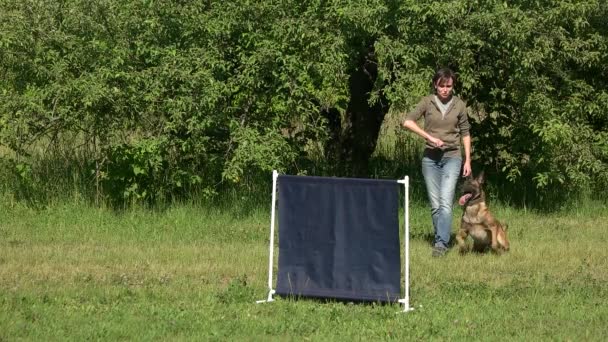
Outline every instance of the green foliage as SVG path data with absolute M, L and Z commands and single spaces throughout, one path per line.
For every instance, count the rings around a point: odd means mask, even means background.
M 429 80 L 436 66 L 450 66 L 459 73 L 458 93 L 469 102 L 473 124 L 474 156 L 479 166 L 499 173 L 505 179 L 517 184 L 527 185 L 531 179 L 538 189 L 564 191 L 599 190 L 605 186 L 608 172 L 605 148 L 608 125 L 607 96 L 608 26 L 605 20 L 608 10 L 605 1 L 513 2 L 493 1 L 403 2 L 398 9 L 397 34 L 378 40 L 379 59 L 387 97 L 395 104 L 407 109 L 412 107 L 420 96 L 428 92 Z
M 476 163 L 513 184 L 531 184 L 542 190 L 594 191 L 608 184 L 606 140 L 608 120 L 606 108 L 608 71 L 607 8 L 605 0 L 515 2 L 465 0 L 439 1 L 221 1 L 85 1 L 4 0 L 0 4 L 0 138 L 4 156 L 37 167 L 35 160 L 42 158 L 75 162 L 85 185 L 110 201 L 149 202 L 186 195 L 193 189 L 210 198 L 229 186 L 241 187 L 243 179 L 275 169 L 289 173 L 347 175 L 363 172 L 401 178 L 403 169 L 386 166 L 381 170 L 365 169 L 379 133 L 391 133 L 399 120 L 391 117 L 389 127 L 379 130 L 385 112 L 394 116 L 410 108 L 430 90 L 430 79 L 436 66 L 449 65 L 460 74 L 457 92 L 470 103 Z M 398 152 L 384 158 L 409 164 L 419 152 L 419 143 L 385 149 Z
M 101 178 L 106 185 L 105 187 L 115 199 L 133 200 L 152 199 L 163 196 L 172 185 L 180 185 L 179 181 L 175 184 L 168 182 L 163 182 L 167 179 L 164 171 L 167 167 L 164 156 L 165 148 L 163 142 L 141 140 L 134 146 L 124 145 L 116 146 L 112 146 L 112 150 L 108 154 L 110 160 L 104 170 Z M 160 186 L 164 188 L 157 188 Z

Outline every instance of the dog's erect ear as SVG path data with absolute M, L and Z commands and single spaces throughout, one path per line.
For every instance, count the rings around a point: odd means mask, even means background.
M 479 175 L 476 178 L 476 180 L 480 183 L 484 183 L 485 181 L 485 175 L 484 171 L 481 171 Z

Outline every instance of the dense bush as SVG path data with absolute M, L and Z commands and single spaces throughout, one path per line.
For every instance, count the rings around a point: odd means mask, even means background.
M 538 189 L 557 187 L 571 191 L 587 191 L 608 186 L 608 113 L 606 109 L 608 74 L 608 7 L 605 1 L 380 1 L 191 1 L 113 0 L 87 1 L 1 0 L 0 5 L 0 142 L 4 147 L 2 157 L 22 175 L 43 151 L 46 157 L 70 161 L 70 167 L 79 169 L 96 196 L 116 200 L 155 200 L 188 194 L 193 188 L 211 197 L 225 184 L 240 184 L 246 177 L 276 169 L 289 173 L 370 176 L 368 163 L 374 151 L 383 120 L 394 131 L 400 114 L 413 106 L 419 97 L 429 91 L 429 80 L 435 67 L 447 65 L 459 72 L 458 93 L 471 104 L 476 162 L 510 182 L 532 181 Z

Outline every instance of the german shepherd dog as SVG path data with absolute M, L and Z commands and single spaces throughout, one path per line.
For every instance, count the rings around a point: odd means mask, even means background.
M 509 250 L 510 246 L 506 233 L 507 225 L 503 225 L 497 220 L 493 216 L 490 212 L 486 202 L 483 186 L 485 179 L 484 173 L 482 172 L 475 178 L 469 176 L 463 185 L 462 190 L 462 195 L 459 200 L 459 204 L 463 207 L 463 213 L 461 221 L 461 225 L 456 237 L 461 253 L 467 252 L 466 237 L 471 236 L 473 243 L 473 250 L 477 252 L 485 252 L 490 246 L 493 252 L 500 253 Z

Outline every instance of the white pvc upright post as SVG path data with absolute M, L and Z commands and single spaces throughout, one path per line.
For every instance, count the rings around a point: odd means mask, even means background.
M 273 296 L 275 292 L 272 286 L 273 284 L 273 266 L 274 256 L 273 258 L 274 244 L 275 215 L 276 199 L 276 185 L 278 177 L 278 172 L 275 170 L 273 170 L 272 200 L 271 207 L 270 237 L 269 248 L 269 261 L 268 284 L 268 290 L 269 288 L 268 296 L 266 300 L 259 300 L 255 302 L 257 303 L 270 302 L 274 301 Z
M 404 273 L 405 297 L 398 302 L 404 304 L 403 312 L 407 312 L 415 309 L 410 306 L 409 281 L 409 177 L 405 176 L 403 180 L 399 180 L 398 182 L 404 185 L 405 189 L 404 214 L 404 256 L 405 260 L 404 265 Z

